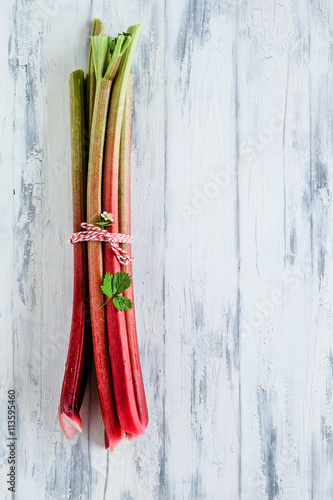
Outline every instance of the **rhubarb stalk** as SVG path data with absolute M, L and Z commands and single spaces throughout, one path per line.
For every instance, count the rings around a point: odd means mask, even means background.
M 142 25 L 137 25 L 129 28 L 128 33 L 132 34 L 131 44 L 121 60 L 112 91 L 107 130 L 103 179 L 103 206 L 105 210 L 113 214 L 112 232 L 118 232 L 119 228 L 118 211 L 119 154 L 122 123 L 131 65 L 138 40 L 142 29 Z M 140 419 L 137 406 L 132 377 L 131 361 L 127 336 L 125 312 L 117 310 L 111 300 L 106 306 L 106 318 L 114 391 L 118 416 L 122 429 L 127 433 L 138 436 L 145 432 L 146 426 Z M 104 271 L 113 274 L 120 272 L 120 265 L 109 245 L 104 245 Z
M 86 243 L 74 245 L 74 287 L 72 321 L 69 346 L 58 413 L 62 429 L 67 438 L 73 438 L 77 430 L 82 432 L 82 424 L 79 413 L 86 383 L 86 362 L 87 344 L 89 344 L 89 327 L 88 323 L 89 315 L 86 310 L 87 284 L 87 252 Z M 70 90 L 71 152 L 72 178 L 73 216 L 73 232 L 81 231 L 81 223 L 86 217 L 86 158 L 84 146 L 85 116 L 84 109 L 84 74 L 82 70 L 78 70 L 70 74 L 69 86 Z
M 112 55 L 110 53 L 110 42 L 109 37 L 101 35 L 92 37 L 92 49 L 96 79 L 96 90 L 90 139 L 87 200 L 87 219 L 90 224 L 100 220 L 102 210 L 101 189 L 105 132 L 111 85 L 119 64 L 120 59 L 130 40 L 123 35 L 118 36 Z M 102 413 L 106 434 L 106 445 L 113 450 L 124 437 L 124 433 L 120 426 L 115 406 L 108 347 L 104 307 L 103 309 L 104 298 L 101 288 L 103 276 L 103 262 L 102 243 L 89 241 L 88 249 L 89 288 L 93 345 L 97 382 Z
M 90 44 L 88 60 L 87 75 L 87 99 L 88 119 L 89 137 L 90 133 L 92 124 L 93 112 L 96 90 L 96 79 L 94 67 L 94 63 L 92 49 L 92 45 Z M 99 19 L 95 18 L 94 21 L 92 31 L 92 36 L 97 36 L 106 32 L 105 25 Z
M 119 210 L 119 231 L 124 234 L 131 234 L 131 140 L 132 118 L 133 84 L 134 78 L 130 75 L 129 80 L 121 132 L 119 170 L 119 188 L 118 192 Z M 148 424 L 148 413 L 145 394 L 140 361 L 137 335 L 135 315 L 133 285 L 132 262 L 130 262 L 125 266 L 121 266 L 122 272 L 128 272 L 132 277 L 132 285 L 122 293 L 132 302 L 132 308 L 125 313 L 127 336 L 131 365 L 132 376 L 137 408 L 141 424 L 146 428 Z M 121 244 L 121 245 L 131 258 L 131 244 Z

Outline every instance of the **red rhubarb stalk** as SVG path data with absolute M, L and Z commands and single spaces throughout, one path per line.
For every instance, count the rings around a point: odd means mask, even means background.
M 118 211 L 119 158 L 121 130 L 131 65 L 138 40 L 142 29 L 142 25 L 137 25 L 129 28 L 128 32 L 132 34 L 132 41 L 120 63 L 112 92 L 108 121 L 106 141 L 104 171 L 103 176 L 103 209 L 113 214 L 112 232 L 118 232 L 119 228 Z M 144 433 L 146 427 L 140 420 L 138 412 L 132 377 L 131 361 L 127 336 L 125 312 L 119 310 L 114 306 L 113 301 L 109 301 L 106 307 L 107 328 L 114 390 L 118 416 L 122 428 L 127 434 L 140 435 Z M 104 271 L 113 274 L 120 272 L 120 265 L 109 245 L 104 245 Z
M 121 133 L 119 168 L 119 189 L 118 193 L 119 209 L 119 231 L 124 234 L 131 234 L 131 140 L 132 118 L 133 84 L 134 77 L 130 74 L 126 98 L 126 102 L 123 119 Z M 132 277 L 132 285 L 122 293 L 132 302 L 132 308 L 125 313 L 127 336 L 131 365 L 132 376 L 137 408 L 141 424 L 146 428 L 148 424 L 148 412 L 140 362 L 135 315 L 132 266 L 132 261 L 125 265 L 121 266 L 121 271 L 129 273 Z M 131 256 L 131 244 L 122 244 L 123 249 Z
M 82 423 L 79 414 L 87 378 L 87 346 L 89 342 L 89 315 L 86 309 L 87 285 L 87 252 L 86 243 L 74 245 L 74 287 L 72 321 L 69 346 L 58 413 L 62 429 L 67 438 L 73 438 L 77 430 L 82 432 Z M 87 172 L 84 145 L 85 120 L 84 113 L 84 74 L 82 69 L 71 73 L 69 82 L 70 94 L 71 147 L 72 181 L 73 215 L 73 232 L 81 230 L 81 223 L 86 217 L 86 178 Z
M 114 449 L 124 437 L 124 433 L 121 428 L 115 406 L 110 363 L 105 318 L 105 312 L 103 307 L 104 297 L 101 288 L 103 277 L 103 263 L 102 242 L 90 242 L 88 244 L 88 258 L 90 305 L 91 315 L 93 345 L 97 382 L 103 420 L 106 433 L 106 446 Z M 96 79 L 97 82 L 90 139 L 87 200 L 87 219 L 89 223 L 100 221 L 102 209 L 101 198 L 101 190 L 104 144 L 107 114 L 112 80 L 121 56 L 121 48 L 125 38 L 120 35 L 112 57 L 108 65 L 109 43 L 109 38 L 101 35 L 97 37 L 92 37 L 92 46 Z

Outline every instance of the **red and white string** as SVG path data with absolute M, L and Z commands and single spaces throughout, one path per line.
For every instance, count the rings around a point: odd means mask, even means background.
M 93 241 L 108 242 L 111 246 L 115 254 L 117 259 L 122 265 L 126 265 L 130 262 L 134 260 L 134 258 L 131 258 L 126 251 L 119 246 L 119 243 L 125 243 L 132 244 L 133 239 L 131 235 L 119 233 L 113 233 L 99 227 L 93 224 L 86 223 L 81 223 L 81 227 L 86 230 L 78 232 L 72 234 L 70 241 L 73 244 L 86 241 Z

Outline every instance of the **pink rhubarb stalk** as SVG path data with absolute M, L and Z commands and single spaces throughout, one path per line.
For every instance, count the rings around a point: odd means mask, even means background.
M 103 209 L 113 214 L 112 232 L 118 232 L 119 228 L 118 211 L 119 158 L 120 143 L 122 123 L 131 65 L 138 39 L 142 29 L 141 24 L 129 28 L 128 32 L 132 34 L 132 41 L 120 63 L 117 75 L 113 87 L 110 106 L 106 139 L 105 158 L 103 178 Z M 127 334 L 125 312 L 117 310 L 111 300 L 106 306 L 106 317 L 113 383 L 118 416 L 122 429 L 127 433 L 138 436 L 145 432 L 146 426 L 141 422 L 138 412 L 133 383 L 131 363 Z M 113 274 L 120 272 L 120 265 L 113 252 L 108 245 L 104 245 L 104 271 Z
M 124 234 L 131 234 L 131 140 L 132 118 L 133 84 L 134 77 L 130 74 L 126 98 L 126 102 L 123 119 L 121 133 L 120 149 L 119 172 L 119 189 L 118 193 L 119 207 L 119 231 Z M 137 408 L 141 424 L 146 428 L 148 424 L 148 413 L 140 361 L 136 324 L 135 316 L 132 262 L 130 262 L 125 266 L 121 266 L 122 272 L 128 272 L 132 277 L 132 285 L 122 293 L 132 301 L 132 309 L 125 311 L 128 344 L 130 357 L 132 376 Z M 122 244 L 123 249 L 131 256 L 131 244 Z

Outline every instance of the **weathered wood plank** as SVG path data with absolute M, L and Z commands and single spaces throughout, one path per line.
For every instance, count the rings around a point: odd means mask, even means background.
M 218 5 L 214 2 L 185 2 L 181 4 L 169 0 L 167 4 L 166 49 L 166 210 L 165 289 L 166 369 L 167 469 L 170 480 L 169 498 L 238 498 L 240 444 L 239 439 L 239 396 L 238 291 L 237 210 L 236 83 L 235 53 L 236 49 L 236 8 L 228 3 Z
M 249 118 L 240 118 L 253 132 L 252 144 L 256 144 L 256 137 L 264 139 L 243 179 L 240 212 L 241 240 L 243 247 L 242 310 L 244 314 L 245 335 L 241 358 L 243 441 L 248 441 L 243 450 L 243 498 L 328 498 L 332 495 L 327 462 L 314 464 L 314 450 L 320 450 L 317 456 L 324 456 L 320 412 L 321 403 L 328 400 L 324 390 L 329 382 L 329 344 L 325 346 L 324 336 L 329 330 L 327 319 L 318 325 L 321 308 L 321 283 L 327 273 L 327 197 L 322 201 L 320 193 L 326 193 L 329 183 L 325 172 L 315 173 L 328 156 L 329 143 L 321 141 L 331 127 L 323 118 L 330 106 L 327 92 L 329 37 L 321 35 L 329 16 L 327 6 L 309 3 L 278 5 L 250 1 L 242 10 L 245 30 L 244 45 L 249 68 L 241 95 L 244 99 L 243 110 L 248 102 Z M 328 380 L 326 386 L 321 367 L 325 363 Z M 318 175 L 325 185 L 318 186 Z M 279 116 L 283 126 L 279 127 Z

